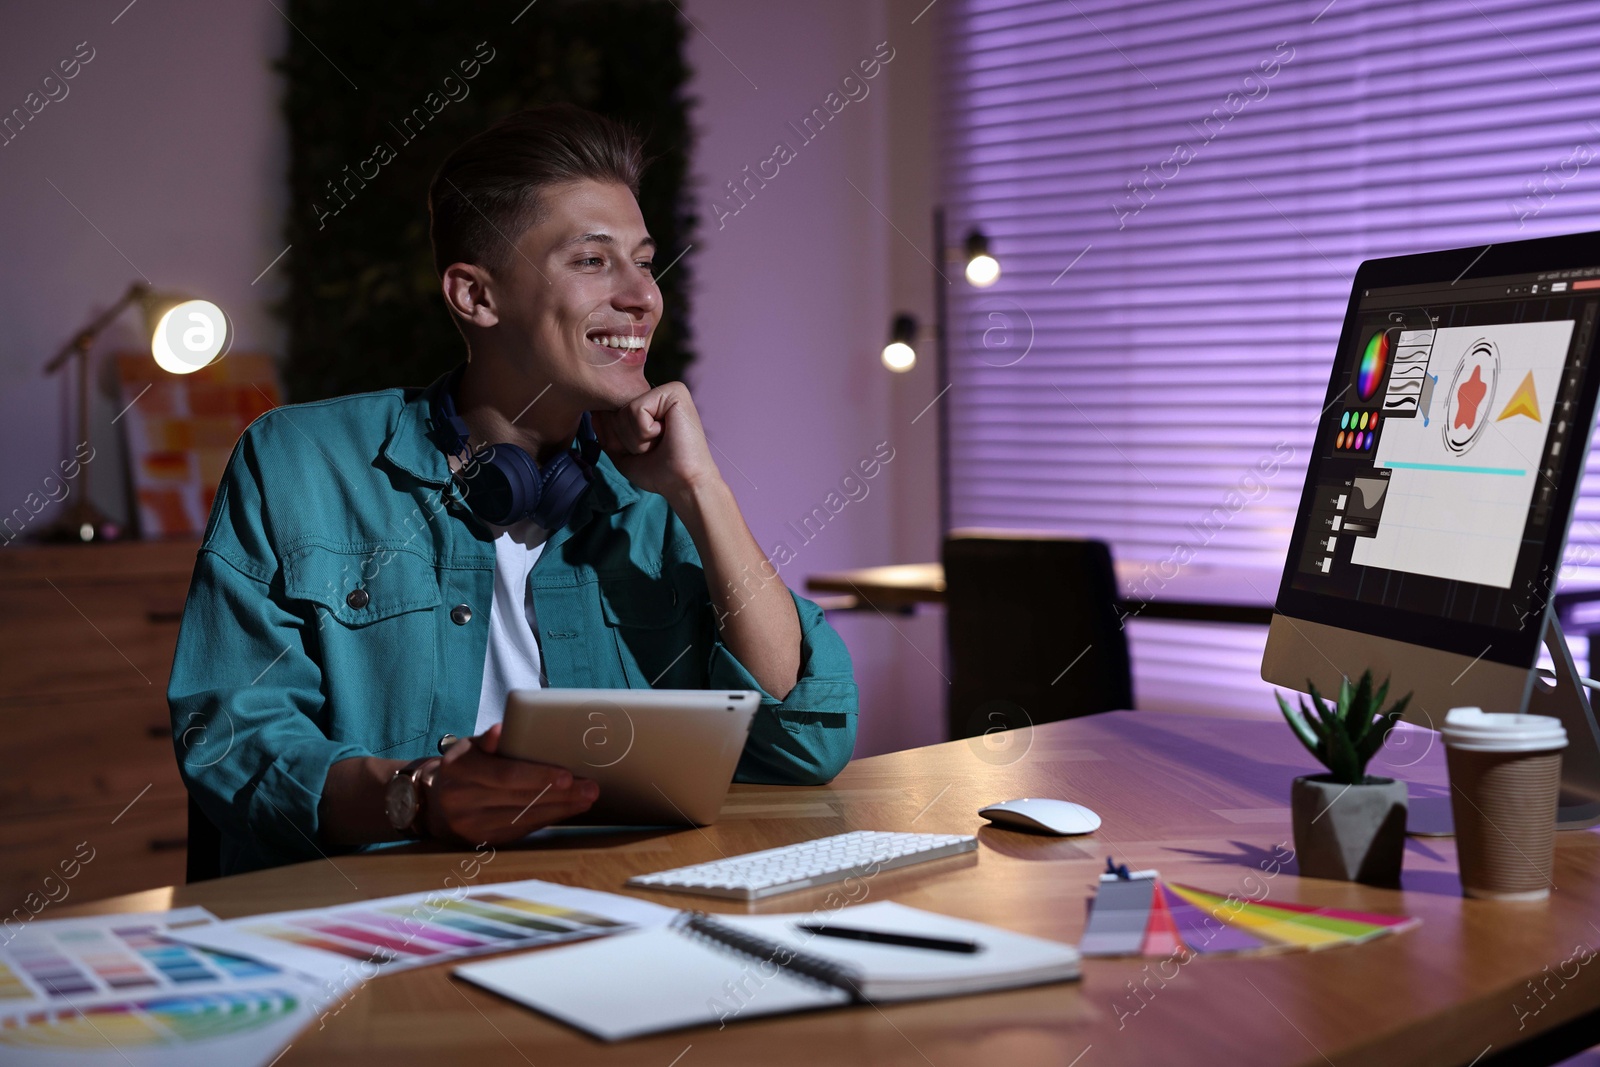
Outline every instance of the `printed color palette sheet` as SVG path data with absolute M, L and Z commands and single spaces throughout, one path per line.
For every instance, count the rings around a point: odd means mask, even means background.
M 262 962 L 173 942 L 168 933 L 215 923 L 215 917 L 200 907 L 161 913 L 115 915 L 32 923 L 0 949 L 0 1063 L 19 1067 L 115 1064 L 125 1067 L 186 1067 L 226 1063 L 257 1067 L 270 1063 L 318 1011 L 319 988 L 299 975 Z
M 370 978 L 381 971 L 398 970 L 472 956 L 606 935 L 628 929 L 666 924 L 676 911 L 629 897 L 532 880 L 390 897 L 335 907 L 259 915 L 187 930 L 177 935 L 188 944 L 263 961 L 326 981 Z
M 0 1014 L 50 1001 L 79 1006 L 124 996 L 226 989 L 279 971 L 245 958 L 210 952 L 169 940 L 165 935 L 173 930 L 216 923 L 215 916 L 201 907 L 159 913 L 114 915 L 38 922 L 23 928 L 14 938 L 0 946 Z

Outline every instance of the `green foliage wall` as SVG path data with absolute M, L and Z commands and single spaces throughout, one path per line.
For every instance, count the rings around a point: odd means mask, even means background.
M 289 352 L 285 375 L 289 397 L 297 402 L 380 388 L 426 384 L 464 356 L 464 346 L 443 305 L 428 243 L 427 188 L 433 173 L 450 149 L 508 112 L 557 101 L 572 102 L 629 123 L 645 135 L 649 164 L 639 199 L 663 269 L 692 243 L 694 220 L 687 189 L 689 139 L 682 26 L 674 6 L 660 0 L 521 0 L 472 4 L 419 0 L 378 4 L 333 0 L 284 0 L 282 6 L 294 28 L 280 69 L 285 75 L 290 148 L 288 252 L 288 294 L 277 309 L 288 324 Z M 653 341 L 646 373 L 653 383 L 679 379 L 692 356 L 688 327 L 691 256 L 685 256 L 661 280 L 665 314 Z

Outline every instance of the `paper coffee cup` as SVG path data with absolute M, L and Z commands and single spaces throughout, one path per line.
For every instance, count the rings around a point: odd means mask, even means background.
M 1485 899 L 1530 901 L 1548 898 L 1561 772 L 1561 754 L 1568 741 L 1561 721 L 1549 716 L 1484 712 L 1480 707 L 1462 707 L 1448 711 L 1440 733 L 1446 749 L 1461 882 L 1466 896 Z

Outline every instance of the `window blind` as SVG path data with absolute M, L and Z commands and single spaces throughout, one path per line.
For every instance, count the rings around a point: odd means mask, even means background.
M 1269 569 L 1262 599 L 1274 597 L 1352 278 L 1362 259 L 1600 228 L 1600 126 L 1590 115 L 1600 80 L 1600 19 L 1591 3 L 1458 0 L 1260 4 L 1205 0 L 945 0 L 941 180 L 953 241 L 975 225 L 987 234 L 1004 273 L 991 289 L 974 290 L 951 271 L 950 507 L 955 525 L 1059 528 L 1107 538 L 1119 558 L 1160 562 L 1187 545 L 1194 565 L 1252 563 Z M 1274 713 L 1258 670 L 1265 628 L 1135 621 L 1130 625 L 1139 706 Z M 1600 480 L 1589 476 L 1571 533 L 1567 574 L 1600 571 Z

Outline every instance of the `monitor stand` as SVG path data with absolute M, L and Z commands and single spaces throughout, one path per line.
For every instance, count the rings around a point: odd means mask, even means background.
M 1582 829 L 1600 824 L 1600 733 L 1584 684 L 1574 664 L 1554 608 L 1549 610 L 1543 639 L 1555 665 L 1552 678 L 1535 666 L 1525 705 L 1525 713 L 1547 715 L 1560 719 L 1567 733 L 1568 746 L 1563 752 L 1561 792 L 1557 814 L 1557 829 Z M 1454 833 L 1449 796 L 1441 798 L 1415 798 L 1408 800 L 1407 833 L 1416 836 L 1449 836 Z
M 1544 643 L 1555 666 L 1554 677 L 1547 678 L 1544 671 L 1535 666 L 1526 702 L 1526 714 L 1556 717 L 1566 729 L 1566 748 L 1562 753 L 1562 798 L 1555 814 L 1555 830 L 1581 830 L 1600 823 L 1600 729 L 1595 726 L 1595 712 L 1567 645 L 1565 635 L 1552 607 L 1544 625 Z M 1450 797 L 1415 797 L 1406 803 L 1406 832 L 1415 837 L 1450 837 L 1454 832 L 1454 820 L 1450 813 Z
M 1553 681 L 1547 681 L 1536 668 L 1527 704 L 1527 713 L 1554 716 L 1561 721 L 1566 731 L 1568 744 L 1563 752 L 1561 794 L 1557 816 L 1557 829 L 1580 829 L 1600 824 L 1600 734 L 1582 677 L 1576 669 L 1553 607 L 1549 610 L 1544 640 L 1555 667 Z

